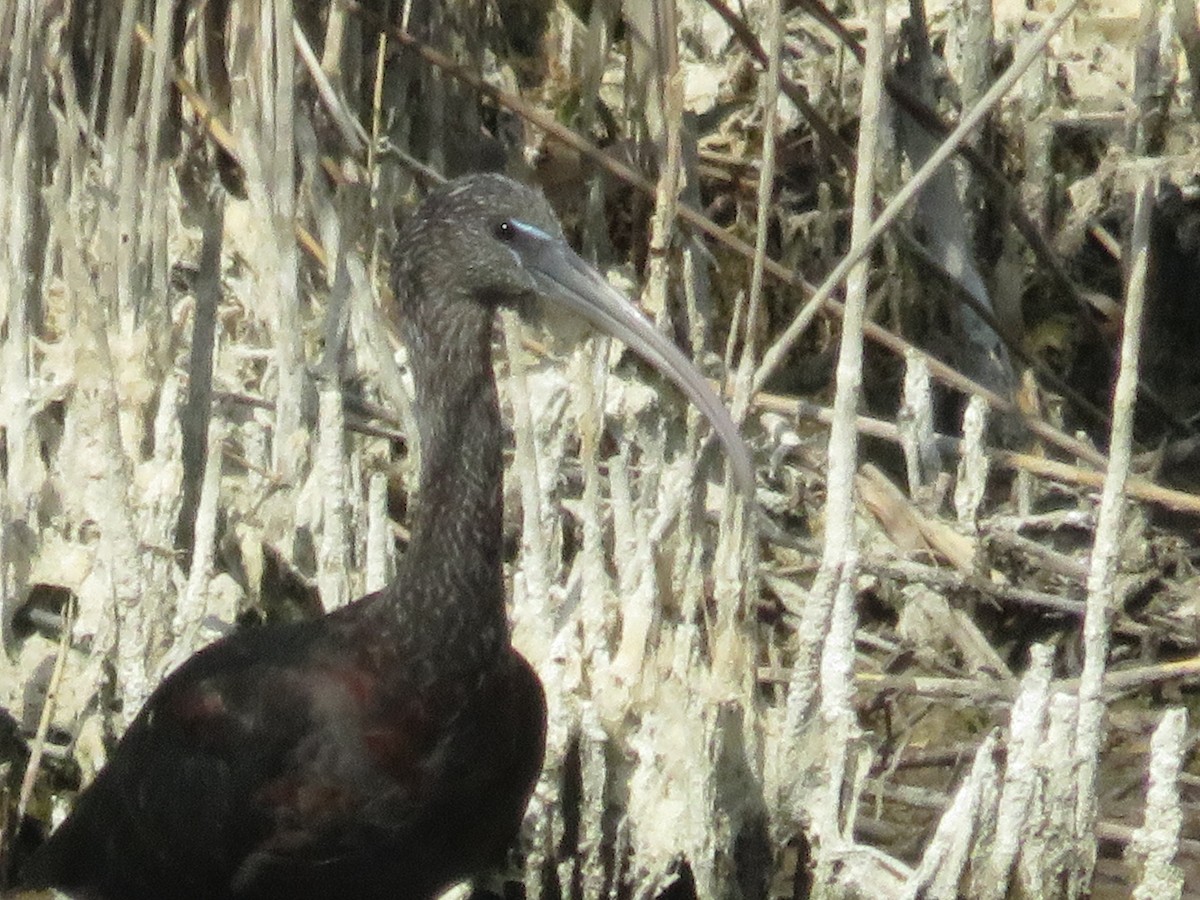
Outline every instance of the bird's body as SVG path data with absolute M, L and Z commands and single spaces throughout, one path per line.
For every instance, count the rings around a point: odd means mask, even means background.
M 388 587 L 312 622 L 238 632 L 198 652 L 159 685 L 68 818 L 34 857 L 21 880 L 29 887 L 55 886 L 90 900 L 261 898 L 431 898 L 448 885 L 500 862 L 519 829 L 544 753 L 546 710 L 541 683 L 509 640 L 501 562 L 502 429 L 491 360 L 492 321 L 496 305 L 522 306 L 537 293 L 566 293 L 571 304 L 619 335 L 660 365 L 712 415 L 719 403 L 678 352 L 618 302 L 590 268 L 564 246 L 557 222 L 541 195 L 498 176 L 475 176 L 439 188 L 426 199 L 402 234 L 394 270 L 396 323 L 409 348 L 417 399 L 422 469 L 411 542 Z M 717 427 L 729 441 L 728 416 Z
M 454 675 L 418 683 L 411 670 L 401 679 L 360 655 L 364 640 L 355 627 L 329 627 L 326 620 L 251 632 L 243 639 L 218 642 L 195 655 L 158 689 L 125 735 L 117 751 L 42 853 L 39 871 L 53 872 L 53 883 L 86 898 L 365 898 L 430 897 L 454 881 L 497 864 L 514 837 L 542 758 L 545 708 L 540 685 L 527 663 L 513 650 L 499 655 L 495 665 L 468 682 Z

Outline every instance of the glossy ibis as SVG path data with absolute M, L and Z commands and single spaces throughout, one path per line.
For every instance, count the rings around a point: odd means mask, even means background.
M 108 900 L 215 898 L 425 898 L 502 860 L 517 831 L 543 759 L 546 709 L 542 688 L 529 663 L 510 645 L 501 563 L 502 431 L 492 364 L 493 312 L 501 305 L 523 307 L 540 295 L 561 301 L 648 358 L 704 409 L 725 443 L 742 487 L 753 484 L 749 459 L 723 406 L 683 355 L 566 245 L 556 219 L 542 195 L 498 175 L 460 178 L 429 193 L 402 232 L 394 267 L 394 322 L 408 346 L 416 390 L 422 467 L 411 542 L 390 585 L 314 622 L 241 631 L 198 651 L 157 688 L 70 815 L 33 857 L 22 879 L 28 887 L 56 886 L 75 896 Z

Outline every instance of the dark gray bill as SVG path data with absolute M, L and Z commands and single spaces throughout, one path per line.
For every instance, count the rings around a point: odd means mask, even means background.
M 709 386 L 701 372 L 661 333 L 643 315 L 622 293 L 611 286 L 603 276 L 559 239 L 551 237 L 534 228 L 522 227 L 523 235 L 512 246 L 547 297 L 557 300 L 604 332 L 622 341 L 675 383 L 708 419 L 724 447 L 739 489 L 752 502 L 755 496 L 755 480 L 751 461 L 738 429 L 723 403 Z

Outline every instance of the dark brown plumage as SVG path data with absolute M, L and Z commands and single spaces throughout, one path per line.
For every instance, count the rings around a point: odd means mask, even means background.
M 56 886 L 80 897 L 128 900 L 143 898 L 425 898 L 500 861 L 516 834 L 543 759 L 546 711 L 542 688 L 533 670 L 509 642 L 501 564 L 502 431 L 491 359 L 492 319 L 497 305 L 523 306 L 539 294 L 561 300 L 662 367 L 708 414 L 731 449 L 738 478 L 750 478 L 749 464 L 726 413 L 686 360 L 564 243 L 556 219 L 541 195 L 499 176 L 472 176 L 439 188 L 425 199 L 402 234 L 395 265 L 395 322 L 410 350 L 418 403 L 422 470 L 411 544 L 387 588 L 312 622 L 240 632 L 197 652 L 155 691 L 69 817 L 33 858 L 22 879 L 28 887 Z

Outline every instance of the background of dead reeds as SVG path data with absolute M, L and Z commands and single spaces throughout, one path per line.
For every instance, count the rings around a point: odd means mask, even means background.
M 562 322 L 538 331 L 507 319 L 500 330 L 502 391 L 513 428 L 508 491 L 514 635 L 544 678 L 552 705 L 548 758 L 508 890 L 530 897 L 1168 897 L 1199 893 L 1194 707 L 1200 662 L 1195 424 L 1200 398 L 1196 183 L 1200 34 L 1194 5 L 1039 3 L 711 0 L 202 2 L 0 0 L 0 707 L 0 879 L 34 822 L 56 821 L 165 670 L 229 628 L 330 610 L 383 583 L 404 542 L 411 424 L 402 360 L 379 320 L 397 217 L 431 176 L 498 167 L 542 184 L 584 252 L 600 260 L 725 387 L 759 460 L 760 500 L 775 524 L 757 537 L 736 508 L 697 416 L 614 347 Z

